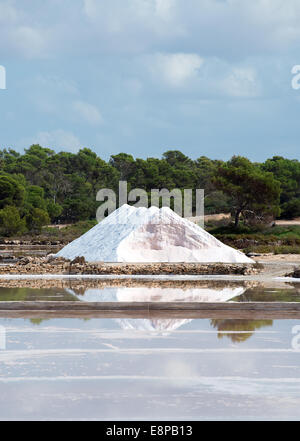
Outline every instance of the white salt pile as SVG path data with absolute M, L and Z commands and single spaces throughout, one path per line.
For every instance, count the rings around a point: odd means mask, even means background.
M 249 263 L 254 262 L 240 252 L 222 243 L 197 225 L 179 216 L 166 206 L 160 209 L 156 207 L 144 208 L 137 208 L 127 205 L 123 205 L 86 233 L 63 248 L 55 256 L 71 259 L 82 256 L 89 262 L 95 262 L 99 261 L 110 262 L 204 262 Z

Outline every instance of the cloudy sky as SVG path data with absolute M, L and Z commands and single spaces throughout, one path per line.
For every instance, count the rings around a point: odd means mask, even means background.
M 204 155 L 214 158 L 228 159 L 234 154 L 246 155 L 254 160 L 263 160 L 276 154 L 300 159 L 300 91 L 292 88 L 292 67 L 300 63 L 300 0 L 112 0 L 0 0 L 0 64 L 6 68 L 7 90 L 0 90 L 0 148 L 11 147 L 21 151 L 34 142 L 58 150 L 76 151 L 82 147 L 90 147 L 106 160 L 110 155 L 124 151 L 139 157 L 159 156 L 168 149 L 179 149 L 194 158 Z

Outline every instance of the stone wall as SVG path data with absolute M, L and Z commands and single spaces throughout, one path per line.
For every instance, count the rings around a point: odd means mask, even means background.
M 15 263 L 0 266 L 0 274 L 13 274 L 17 275 L 32 274 L 61 274 L 66 275 L 77 274 L 102 275 L 100 274 L 113 275 L 189 275 L 245 275 L 258 273 L 261 269 L 255 264 L 251 264 L 201 263 L 105 263 L 101 262 L 93 263 L 89 263 L 85 262 L 84 258 L 76 258 L 73 262 L 62 258 L 55 258 L 51 255 L 46 257 L 26 257 L 19 260 Z

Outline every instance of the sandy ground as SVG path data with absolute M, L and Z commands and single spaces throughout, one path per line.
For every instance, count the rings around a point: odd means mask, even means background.
M 292 220 L 278 220 L 276 221 L 276 225 L 286 226 L 299 225 L 300 225 L 300 218 L 296 218 Z
M 206 215 L 204 216 L 205 222 L 214 221 L 219 221 L 223 219 L 228 219 L 232 216 L 228 213 L 219 213 L 221 214 Z M 293 225 L 299 226 L 300 224 L 300 217 L 290 220 L 276 220 L 275 223 L 278 226 L 295 226 Z M 197 223 L 201 221 L 203 217 L 199 216 L 193 216 L 195 217 L 188 218 L 186 218 L 192 222 Z
M 300 267 L 300 255 L 296 254 L 280 254 L 276 255 L 270 254 L 265 254 L 260 256 L 254 257 L 253 260 L 264 265 L 263 271 L 257 275 L 253 275 L 249 277 L 249 280 L 259 280 L 264 283 L 280 283 L 284 283 L 284 281 L 275 280 L 278 277 L 284 277 L 288 274 L 291 274 L 295 269 Z M 294 281 L 298 281 L 300 279 L 294 279 Z M 287 278 L 286 283 L 290 282 Z
M 226 213 L 219 213 L 221 214 L 205 215 L 204 218 L 205 222 L 214 221 L 219 221 L 223 219 L 228 219 L 232 216 L 230 214 Z M 202 216 L 194 216 L 186 219 L 194 223 L 198 223 L 202 221 L 203 220 Z
M 252 259 L 258 262 L 265 263 L 274 262 L 291 263 L 295 263 L 296 265 L 300 265 L 300 254 L 279 254 L 273 255 L 275 254 L 263 254 L 263 255 L 255 257 Z
M 50 224 L 52 225 L 47 225 L 47 228 L 51 228 L 62 229 L 72 225 L 73 224 Z

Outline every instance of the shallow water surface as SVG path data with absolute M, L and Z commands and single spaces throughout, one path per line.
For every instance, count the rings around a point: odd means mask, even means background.
M 0 301 L 72 301 L 95 302 L 174 302 L 226 302 L 230 301 L 237 302 L 300 302 L 300 286 L 288 284 L 279 289 L 267 288 L 260 285 L 253 287 L 237 283 L 225 284 L 221 282 L 217 283 L 206 282 L 206 283 L 195 285 L 195 287 L 181 288 L 175 286 L 159 287 L 140 286 L 92 287 L 85 283 L 79 286 L 72 286 L 61 288 L 54 287 L 50 288 L 40 288 L 22 287 L 14 288 L 0 287 Z
M 0 419 L 103 419 L 128 420 L 149 419 L 194 420 L 217 419 L 300 419 L 300 352 L 295 349 L 296 335 L 300 320 L 208 320 L 204 319 L 188 320 L 118 319 L 52 319 L 48 320 L 0 319 L 0 398 Z
M 172 317 L 136 319 L 119 315 L 115 318 L 47 318 L 0 318 L 0 420 L 47 420 L 71 419 L 96 420 L 215 420 L 219 419 L 250 420 L 279 419 L 284 420 L 300 419 L 300 320 L 255 320 L 219 318 L 215 319 L 191 319 L 183 315 L 180 319 Z M 155 286 L 96 286 L 70 283 L 67 287 L 19 288 L 0 288 L 0 301 L 58 300 L 73 301 L 189 301 L 198 302 L 299 301 L 299 290 L 288 283 L 279 290 L 237 283 L 204 283 L 193 287 Z

